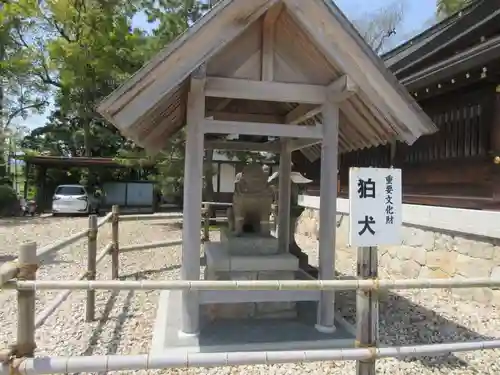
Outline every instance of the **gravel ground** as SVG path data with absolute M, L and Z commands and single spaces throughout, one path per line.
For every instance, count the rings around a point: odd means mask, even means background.
M 151 342 L 158 292 L 98 292 L 96 294 L 96 322 L 84 323 L 85 292 L 73 292 L 65 303 L 46 322 L 37 332 L 37 356 L 95 355 L 108 354 L 136 354 L 147 353 Z M 389 345 L 399 345 L 450 341 L 487 339 L 500 336 L 500 316 L 496 307 L 458 300 L 445 291 L 424 291 L 383 295 L 380 307 L 381 343 Z M 482 351 L 430 358 L 423 358 L 403 361 L 391 359 L 377 361 L 377 374 L 434 375 L 500 374 L 500 351 Z M 22 241 L 35 240 L 41 247 L 87 227 L 87 218 L 47 218 L 0 220 L 0 263 L 17 256 L 17 248 Z M 150 279 L 179 279 L 180 246 L 162 249 L 150 250 L 120 254 L 120 273 L 123 279 L 135 280 Z M 178 369 L 158 371 L 138 371 L 129 373 L 194 374 L 318 374 L 344 375 L 355 374 L 355 362 L 324 362 L 319 363 L 189 369 Z M 86 268 L 86 243 L 82 241 L 45 258 L 37 275 L 38 279 L 71 279 Z M 120 241 L 121 245 L 181 238 L 179 226 L 160 221 L 143 222 L 124 222 L 120 224 Z M 2 291 L 0 295 L 0 338 L 3 347 L 15 339 L 16 306 L 13 291 Z M 337 295 L 337 307 L 348 320 L 354 320 L 354 296 L 351 292 Z M 309 253 L 311 264 L 317 262 L 315 241 L 298 236 L 298 243 Z M 58 292 L 37 292 L 37 314 Z M 98 268 L 98 279 L 110 279 L 110 259 L 104 259 Z M 110 240 L 110 225 L 105 225 L 99 232 L 99 250 Z M 352 275 L 353 267 L 352 259 L 339 260 L 339 269 L 347 275 Z

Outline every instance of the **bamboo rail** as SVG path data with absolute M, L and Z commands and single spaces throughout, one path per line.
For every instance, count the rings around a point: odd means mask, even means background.
M 150 243 L 136 244 L 128 245 L 120 247 L 120 253 L 134 251 L 149 249 L 153 249 L 163 247 L 182 245 L 182 241 L 180 238 L 179 240 L 163 241 L 152 242 Z
M 127 215 L 120 215 L 120 221 L 138 221 L 151 220 L 170 219 L 174 220 L 182 219 L 184 215 L 180 214 L 158 213 L 154 213 L 156 214 L 149 214 Z
M 35 341 L 35 329 L 34 325 L 35 321 L 35 290 L 27 291 L 17 290 L 17 302 L 18 306 L 17 311 L 17 342 L 15 346 L 15 354 L 21 357 L 33 357 L 36 346 Z M 17 276 L 18 280 L 36 280 L 36 271 L 38 267 L 37 248 L 35 242 L 30 242 L 22 245 L 19 254 L 19 272 Z
M 225 280 L 221 281 L 203 280 L 175 280 L 155 281 L 151 280 L 133 281 L 117 281 L 113 280 L 101 281 L 76 281 L 72 280 L 62 281 L 43 280 L 35 281 L 9 281 L 4 285 L 4 289 L 31 290 L 63 290 L 67 289 L 78 290 L 172 290 L 195 291 L 220 290 L 267 290 L 271 291 L 288 290 L 332 290 L 339 291 L 356 290 L 375 291 L 396 289 L 400 290 L 419 289 L 467 288 L 500 286 L 500 278 L 475 278 L 467 279 L 452 278 L 448 279 L 410 279 L 380 280 L 376 279 L 354 280 L 237 280 Z
M 76 242 L 81 239 L 88 235 L 88 229 L 85 229 L 66 238 L 49 245 L 43 247 L 38 250 L 37 256 L 40 257 L 49 253 L 60 250 L 65 247 Z
M 366 348 L 321 350 L 241 352 L 217 353 L 184 353 L 174 352 L 157 355 L 118 355 L 74 357 L 46 357 L 19 360 L 18 369 L 20 373 L 31 374 L 43 374 L 89 372 L 99 372 L 152 369 L 204 367 L 266 364 L 265 365 L 300 362 L 335 361 L 345 361 L 387 358 L 391 357 L 400 358 L 419 356 L 432 356 L 455 352 L 462 352 L 500 348 L 500 340 L 476 342 L 454 343 L 376 348 Z M 0 364 L 0 375 L 10 375 L 11 366 L 7 364 Z
M 112 216 L 112 212 L 106 214 L 103 218 L 99 219 L 97 224 L 97 228 L 99 228 L 105 224 L 109 221 L 110 221 Z
M 119 277 L 119 228 L 119 208 L 116 204 L 112 208 L 111 224 L 112 226 L 112 238 L 111 242 L 112 244 L 111 253 L 112 265 L 111 269 L 112 273 L 111 278 L 114 279 L 118 279 Z
M 88 259 L 86 276 L 88 280 L 96 280 L 96 271 L 97 263 L 96 265 L 97 251 L 97 237 L 98 235 L 97 218 L 94 214 L 89 217 L 88 244 Z M 86 305 L 86 321 L 89 322 L 93 321 L 95 317 L 95 290 L 87 290 Z

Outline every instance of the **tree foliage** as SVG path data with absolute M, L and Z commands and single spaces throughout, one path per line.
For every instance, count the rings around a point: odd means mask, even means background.
M 96 104 L 144 64 L 150 57 L 180 34 L 207 9 L 206 2 L 191 0 L 33 0 L 17 0 L 6 3 L 0 10 L 0 36 L 3 48 L 0 65 L 3 88 L 3 126 L 8 128 L 18 117 L 25 117 L 33 112 L 45 110 L 52 100 L 54 108 L 45 125 L 32 131 L 23 141 L 23 145 L 29 152 L 58 156 L 100 156 L 133 155 L 140 156 L 143 152 L 132 142 L 126 140 L 109 124 L 95 112 Z M 168 164 L 165 159 L 182 157 L 182 152 L 167 150 L 160 164 Z M 146 17 L 151 27 L 133 27 L 133 20 L 138 17 Z M 180 133 L 172 142 L 172 148 L 180 148 L 184 136 Z
M 473 2 L 475 0 L 436 0 L 436 13 L 439 19 L 443 19 L 459 11 L 465 7 Z

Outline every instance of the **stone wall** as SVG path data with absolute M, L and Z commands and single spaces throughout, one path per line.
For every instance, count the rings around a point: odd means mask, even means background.
M 379 253 L 379 273 L 381 278 L 444 278 L 455 277 L 462 278 L 493 277 L 500 278 L 500 239 L 484 237 L 462 233 L 405 225 L 403 229 L 403 238 L 402 245 L 381 247 Z M 344 274 L 355 275 L 355 264 L 356 250 L 348 247 L 348 214 L 337 216 L 338 225 L 337 232 L 337 271 Z M 297 234 L 305 235 L 317 240 L 319 225 L 319 210 L 307 207 L 297 222 Z M 480 302 L 500 304 L 500 290 L 485 288 L 469 288 L 467 289 L 452 289 L 453 293 L 463 298 L 472 299 Z

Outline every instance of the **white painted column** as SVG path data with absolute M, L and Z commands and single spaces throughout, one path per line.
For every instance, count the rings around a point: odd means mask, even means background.
M 201 229 L 201 216 L 204 146 L 204 134 L 201 130 L 205 113 L 205 101 L 203 84 L 192 78 L 191 85 L 191 90 L 188 95 L 187 112 L 185 166 L 184 178 L 183 223 L 183 238 L 181 276 L 182 280 L 200 280 Z M 182 291 L 182 325 L 180 334 L 187 335 L 196 335 L 199 331 L 199 306 L 198 293 L 194 291 Z
M 279 185 L 278 208 L 278 243 L 280 253 L 285 253 L 289 252 L 290 213 L 291 175 L 291 153 L 288 147 L 288 141 L 284 140 L 283 139 L 281 147 L 279 170 Z
M 337 105 L 328 102 L 323 105 L 322 111 L 323 123 L 323 136 L 321 160 L 320 203 L 319 252 L 319 278 L 322 280 L 333 280 L 335 277 L 335 253 L 336 231 L 337 191 L 337 176 L 338 142 L 339 110 Z M 318 314 L 316 328 L 318 331 L 327 333 L 335 331 L 334 319 L 335 311 L 334 302 L 335 296 L 334 291 L 322 291 L 318 308 Z

